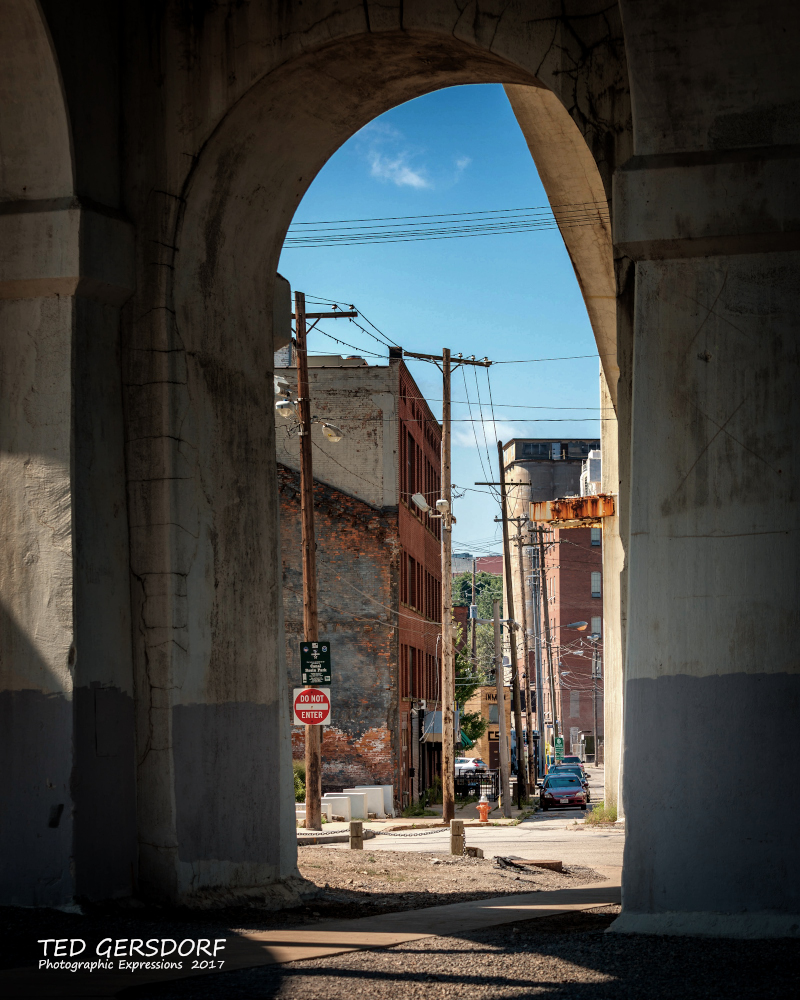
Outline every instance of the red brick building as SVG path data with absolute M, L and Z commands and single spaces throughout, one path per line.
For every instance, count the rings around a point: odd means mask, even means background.
M 425 716 L 440 711 L 438 650 L 441 633 L 441 520 L 428 518 L 411 500 L 412 494 L 421 493 L 432 507 L 441 494 L 441 428 L 402 361 L 399 365 L 400 462 L 399 505 L 399 535 L 401 550 L 399 638 L 400 644 L 400 666 L 401 784 L 404 801 L 415 800 L 441 770 L 441 739 L 437 741 L 435 730 L 425 734 Z
M 397 804 L 402 807 L 428 787 L 439 767 L 441 745 L 434 732 L 425 734 L 439 706 L 438 648 L 441 626 L 441 587 L 440 522 L 426 517 L 410 500 L 414 493 L 423 493 L 431 505 L 440 494 L 441 428 L 402 361 L 393 359 L 388 365 L 369 366 L 357 359 L 309 358 L 312 412 L 339 425 L 346 434 L 338 446 L 327 441 L 313 429 L 320 634 L 332 642 L 332 724 L 323 735 L 323 789 L 330 792 L 353 784 L 393 783 Z M 289 687 L 300 685 L 298 642 L 302 635 L 299 487 L 297 437 L 286 430 L 277 434 L 281 496 L 282 551 Z M 293 727 L 293 755 L 303 757 L 304 729 Z M 290 386 L 297 385 L 294 368 L 283 369 Z
M 563 528 L 553 530 L 546 535 L 545 560 L 548 597 L 547 615 L 551 629 L 556 696 L 560 702 L 557 713 L 559 731 L 565 738 L 565 750 L 576 752 L 583 738 L 590 748 L 596 705 L 598 741 L 602 747 L 603 731 L 603 678 L 593 676 L 593 652 L 596 648 L 602 665 L 602 530 L 598 528 Z M 545 671 L 544 696 L 545 720 L 552 720 L 549 686 Z M 584 632 L 567 628 L 568 624 L 584 620 L 589 624 Z

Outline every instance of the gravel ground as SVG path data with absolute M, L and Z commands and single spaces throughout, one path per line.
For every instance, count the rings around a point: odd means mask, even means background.
M 298 848 L 298 861 L 307 897 L 305 904 L 278 911 L 253 907 L 205 911 L 110 904 L 90 907 L 84 915 L 65 913 L 52 909 L 0 908 L 0 969 L 35 963 L 41 956 L 40 937 L 82 937 L 93 947 L 101 938 L 222 936 L 231 929 L 253 930 L 315 925 L 322 919 L 347 919 L 516 893 L 584 885 L 603 878 L 591 869 L 572 865 L 561 874 L 536 868 L 533 872 L 504 871 L 491 859 L 453 858 L 449 855 L 400 851 L 360 852 L 336 851 L 323 847 Z
M 362 916 L 366 914 L 400 911 L 517 893 L 575 887 L 603 880 L 603 876 L 585 866 L 565 866 L 562 873 L 525 866 L 523 871 L 502 869 L 494 859 L 456 857 L 442 853 L 380 850 L 372 852 L 334 851 L 327 848 L 312 846 L 298 849 L 298 863 L 302 876 L 320 888 L 323 894 L 309 905 L 311 912 L 327 918 Z
M 609 906 L 582 913 L 535 919 L 455 937 L 429 937 L 384 951 L 351 953 L 333 957 L 229 973 L 149 987 L 134 987 L 118 995 L 133 1000 L 232 1000 L 335 1000 L 358 995 L 372 1000 L 451 1000 L 464 997 L 509 998 L 553 998 L 559 1000 L 650 1000 L 655 997 L 685 1000 L 793 1000 L 800 995 L 800 941 L 745 941 L 612 935 L 602 933 L 620 909 Z

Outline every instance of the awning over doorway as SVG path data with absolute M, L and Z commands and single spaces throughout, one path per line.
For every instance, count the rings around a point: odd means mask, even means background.
M 423 742 L 442 742 L 442 715 L 441 711 L 435 711 L 433 712 L 426 712 L 423 719 L 423 731 L 419 741 Z M 455 726 L 456 732 L 460 732 L 459 728 L 460 720 L 460 714 L 457 709 L 455 712 Z

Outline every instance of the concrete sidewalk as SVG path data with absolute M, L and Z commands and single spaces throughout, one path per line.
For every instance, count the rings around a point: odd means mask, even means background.
M 225 952 L 224 972 L 358 951 L 387 948 L 430 936 L 457 936 L 482 928 L 600 906 L 619 902 L 621 868 L 599 869 L 606 878 L 605 882 L 578 888 L 526 893 L 368 917 L 349 921 L 323 921 L 312 930 L 302 928 L 273 931 L 230 931 Z M 114 971 L 92 973 L 40 972 L 33 968 L 12 969 L 0 975 L 0 992 L 8 997 L 53 998 L 109 998 L 130 987 L 216 973 L 190 971 L 190 959 L 184 971 L 130 973 Z

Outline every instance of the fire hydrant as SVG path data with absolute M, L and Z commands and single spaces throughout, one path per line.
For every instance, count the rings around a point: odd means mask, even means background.
M 487 823 L 490 810 L 490 806 L 486 795 L 484 793 L 481 797 L 478 803 L 478 811 L 481 824 L 482 823 Z

